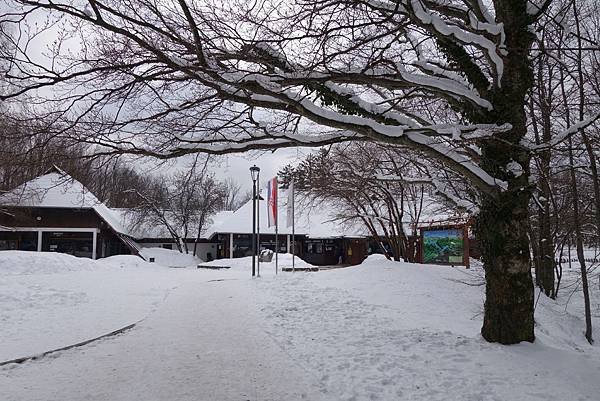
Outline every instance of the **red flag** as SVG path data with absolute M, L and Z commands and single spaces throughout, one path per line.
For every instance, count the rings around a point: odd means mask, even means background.
M 268 211 L 268 225 L 269 227 L 277 225 L 277 221 L 278 213 L 277 209 L 278 199 L 278 186 L 277 177 L 273 177 L 268 183 L 267 205 Z

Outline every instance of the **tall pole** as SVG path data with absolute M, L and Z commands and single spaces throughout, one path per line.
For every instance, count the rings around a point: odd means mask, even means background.
M 256 208 L 257 230 L 257 250 L 258 254 L 257 259 L 257 276 L 260 277 L 260 191 L 260 183 L 259 172 L 257 172 L 257 197 L 258 207 Z
M 279 250 L 278 233 L 278 224 L 279 220 L 278 216 L 279 206 L 279 197 L 278 180 L 276 176 L 272 183 L 273 188 L 271 189 L 274 193 L 274 198 L 275 206 L 274 204 L 275 216 L 275 258 L 276 276 L 278 273 L 278 254 Z
M 293 191 L 293 185 L 292 187 L 292 239 L 292 271 L 295 272 L 295 250 L 296 252 L 295 245 L 295 197 Z
M 253 179 L 253 208 L 252 239 L 252 277 L 256 276 L 255 275 L 255 270 L 256 248 L 256 180 Z

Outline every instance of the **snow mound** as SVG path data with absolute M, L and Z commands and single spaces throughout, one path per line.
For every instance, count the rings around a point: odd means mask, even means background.
M 252 267 L 252 256 L 229 259 L 219 259 L 209 262 L 204 262 L 198 263 L 202 266 L 211 267 L 224 267 L 229 268 L 234 271 L 250 271 Z M 292 254 L 286 253 L 278 253 L 278 265 L 279 269 L 286 267 L 292 267 Z M 275 254 L 270 262 L 260 262 L 261 273 L 266 272 L 274 271 L 275 267 Z M 302 267 L 315 267 L 300 258 L 301 257 L 295 256 L 295 267 L 299 268 Z
M 105 267 L 130 268 L 153 268 L 160 267 L 153 263 L 150 263 L 139 257 L 134 255 L 117 255 L 113 256 L 104 258 L 94 261 L 95 264 Z
M 390 262 L 391 263 L 396 266 L 398 266 L 399 265 L 395 262 L 391 261 L 382 254 L 372 254 L 367 257 L 363 262 L 363 264 L 380 263 Z
M 171 250 L 162 248 L 153 247 L 151 248 L 142 248 L 140 251 L 140 255 L 147 261 L 154 257 L 154 263 L 161 266 L 182 268 L 185 267 L 194 267 L 203 262 L 201 259 L 196 257 L 191 254 L 185 254 L 175 250 Z
M 292 254 L 288 253 L 281 254 L 281 252 L 278 256 L 278 261 L 279 267 L 292 267 Z M 296 256 L 294 264 L 295 267 L 316 267 L 308 263 L 301 259 L 300 257 Z M 274 255 L 270 265 L 275 265 L 275 257 Z
M 49 252 L 11 251 L 2 251 L 0 254 L 0 272 L 4 275 L 21 275 L 44 274 L 50 274 L 76 271 L 93 270 L 95 266 L 89 258 L 81 258 L 66 254 Z
M 91 271 L 100 269 L 121 268 L 153 268 L 160 267 L 156 264 L 147 262 L 138 256 L 130 255 L 118 255 L 96 260 L 80 257 L 76 257 L 68 254 L 53 252 L 9 251 L 2 251 L 0 254 L 0 272 L 2 276 L 19 275 L 52 274 L 82 271 Z

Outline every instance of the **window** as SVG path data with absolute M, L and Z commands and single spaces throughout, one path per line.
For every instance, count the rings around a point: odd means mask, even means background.
M 307 244 L 307 252 L 310 253 L 315 254 L 319 254 L 323 253 L 323 244 L 320 242 L 310 242 L 308 243 Z
M 92 257 L 93 241 L 93 234 L 90 232 L 43 232 L 42 250 L 47 251 L 65 253 L 80 257 Z
M 0 250 L 12 250 L 35 251 L 37 250 L 37 242 L 38 232 L 28 232 L 22 231 L 10 232 L 6 232 L 2 231 L 4 232 L 0 232 Z

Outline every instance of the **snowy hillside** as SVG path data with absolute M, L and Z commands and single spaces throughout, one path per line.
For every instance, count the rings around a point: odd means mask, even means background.
M 566 289 L 556 302 L 541 296 L 536 306 L 537 343 L 506 346 L 486 343 L 480 336 L 483 297 L 482 270 L 396 263 L 374 255 L 360 266 L 309 273 L 274 273 L 274 263 L 261 263 L 262 279 L 250 278 L 250 259 L 222 260 L 211 263 L 233 262 L 228 270 L 172 269 L 129 256 L 96 261 L 57 254 L 2 252 L 0 256 L 0 321 L 2 325 L 0 361 L 35 354 L 101 335 L 134 322 L 137 326 L 119 335 L 18 365 L 0 366 L 0 387 L 6 400 L 243 400 L 596 400 L 600 390 L 600 347 L 588 345 L 584 338 L 580 296 Z M 600 327 L 600 292 L 595 284 L 593 296 L 595 327 Z M 567 288 L 577 280 L 577 271 L 566 271 L 563 285 Z M 281 255 L 282 266 L 289 264 L 289 255 Z

